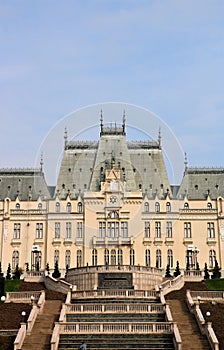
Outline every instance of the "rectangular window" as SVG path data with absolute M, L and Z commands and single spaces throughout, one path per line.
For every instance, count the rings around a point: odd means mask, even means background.
M 106 222 L 99 222 L 99 237 L 101 238 L 105 238 L 106 228 Z
M 128 236 L 128 223 L 126 220 L 125 222 L 121 222 L 121 237 L 123 238 L 127 238 Z
M 207 230 L 208 238 L 215 238 L 215 232 L 214 223 L 212 222 L 208 222 L 207 225 Z
M 55 222 L 55 237 L 56 239 L 60 238 L 60 222 Z
M 150 238 L 150 222 L 149 221 L 145 221 L 144 236 L 146 238 Z
M 191 238 L 191 223 L 189 222 L 185 222 L 184 225 L 184 237 L 187 238 Z
M 83 238 L 83 223 L 81 222 L 77 222 L 77 238 Z
M 43 237 L 43 223 L 36 223 L 36 239 L 42 239 Z
M 13 238 L 16 239 L 20 239 L 20 235 L 21 225 L 20 223 L 14 223 L 14 231 Z
M 119 222 L 108 222 L 108 227 L 107 225 L 108 231 L 107 229 L 108 235 L 108 237 L 111 238 L 115 238 L 119 237 Z
M 166 222 L 166 237 L 168 238 L 172 238 L 172 222 Z
M 72 231 L 71 226 L 71 222 L 66 222 L 66 239 L 71 239 Z
M 156 238 L 161 238 L 161 222 L 155 222 L 155 234 Z

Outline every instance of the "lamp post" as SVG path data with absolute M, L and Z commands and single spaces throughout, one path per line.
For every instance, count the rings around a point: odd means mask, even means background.
M 25 323 L 26 312 L 24 311 L 21 312 L 22 318 L 22 323 Z
M 3 295 L 2 297 L 1 295 L 1 302 L 3 302 L 4 303 L 6 299 L 7 298 Z
M 201 296 L 197 296 L 198 305 L 199 303 L 200 305 L 201 300 Z
M 35 298 L 32 294 L 30 298 L 31 304 L 32 305 L 34 305 L 34 302 Z

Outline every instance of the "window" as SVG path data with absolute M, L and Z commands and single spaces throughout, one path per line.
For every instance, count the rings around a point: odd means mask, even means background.
M 16 209 L 20 209 L 20 204 L 18 203 L 16 203 Z
M 77 267 L 81 267 L 82 265 L 82 251 L 81 250 L 77 250 Z
M 55 222 L 55 238 L 58 239 L 60 238 L 60 222 Z
M 72 231 L 72 230 L 71 227 L 72 229 L 71 223 L 72 222 L 66 222 L 66 239 L 71 239 Z
M 191 223 L 189 222 L 185 222 L 184 225 L 184 238 L 191 238 Z
M 94 249 L 92 251 L 92 266 L 97 266 L 97 251 L 98 250 Z
M 99 222 L 99 237 L 101 238 L 105 238 L 106 228 L 106 222 Z
M 207 225 L 207 230 L 208 238 L 215 238 L 215 232 L 214 223 L 212 222 L 208 222 Z
M 59 213 L 60 211 L 60 204 L 61 203 L 57 202 L 56 203 L 55 209 L 56 213 Z
M 191 250 L 187 250 L 186 253 L 186 266 L 190 268 L 193 268 L 194 266 L 193 251 Z
M 157 268 L 161 268 L 162 264 L 161 251 L 162 250 L 158 249 L 156 251 L 156 266 Z
M 211 268 L 215 267 L 216 259 L 216 254 L 215 250 L 210 250 L 209 253 L 209 267 Z
M 149 203 L 147 202 L 145 202 L 144 206 L 144 210 L 145 212 L 149 212 Z
M 207 203 L 207 209 L 212 209 L 212 203 L 208 202 L 210 203 Z
M 56 262 L 59 263 L 59 250 L 55 250 L 54 253 L 54 266 Z
M 173 265 L 173 251 L 170 249 L 168 249 L 167 254 L 167 263 L 172 269 Z
M 106 249 L 104 251 L 104 265 L 109 265 L 109 251 L 110 250 Z
M 184 204 L 184 209 L 189 209 L 189 205 L 186 201 Z
M 145 221 L 144 236 L 146 238 L 150 238 L 150 222 L 149 221 Z
M 36 239 L 42 239 L 43 237 L 43 223 L 36 223 Z
M 41 210 L 42 208 L 42 203 L 38 203 L 38 209 Z
M 77 209 L 78 213 L 82 213 L 83 209 L 83 206 L 81 202 L 78 202 Z
M 127 238 L 128 236 L 128 222 L 121 222 L 121 237 L 123 238 Z
M 172 222 L 166 222 L 166 237 L 168 238 L 172 238 Z
M 150 251 L 151 250 L 147 249 L 145 251 L 145 265 L 148 267 L 150 267 Z
M 68 202 L 66 207 L 66 211 L 69 213 L 71 213 L 71 204 L 72 203 Z
M 171 212 L 171 204 L 172 203 L 168 202 L 166 204 L 166 210 L 167 214 L 169 212 Z
M 77 238 L 83 238 L 83 223 L 81 222 L 77 222 Z
M 161 222 L 155 222 L 155 237 L 157 238 L 161 238 Z
M 19 267 L 19 252 L 16 250 L 14 250 L 12 256 L 12 269 L 15 269 L 18 264 Z
M 14 230 L 13 239 L 20 239 L 20 235 L 21 225 L 20 223 L 14 223 Z
M 119 222 L 108 222 L 107 231 L 109 239 L 110 238 L 114 238 L 117 237 L 115 238 L 119 237 Z
M 111 265 L 116 265 L 116 251 L 117 250 L 113 249 L 111 251 Z
M 70 250 L 66 250 L 65 255 L 65 265 L 66 269 L 70 268 L 71 258 L 71 251 Z
M 156 213 L 160 212 L 160 206 L 159 202 L 156 202 L 155 205 L 155 211 Z
M 135 265 L 135 253 L 134 249 L 130 249 L 130 265 L 133 265 L 131 266 Z
M 123 265 L 123 253 L 122 249 L 118 249 L 118 265 Z

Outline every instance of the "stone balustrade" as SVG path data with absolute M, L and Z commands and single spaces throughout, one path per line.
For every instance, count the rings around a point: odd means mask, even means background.
M 27 291 L 29 292 L 7 292 L 6 295 L 6 301 L 4 302 L 20 302 L 18 303 L 26 302 L 24 303 L 28 302 L 31 303 L 31 296 L 34 297 L 34 300 L 32 301 L 36 302 L 39 300 L 41 293 L 42 292 Z
M 106 297 L 122 297 L 126 298 L 130 297 L 141 298 L 152 298 L 156 299 L 158 295 L 158 293 L 154 290 L 146 290 L 148 291 L 141 290 L 137 290 L 129 289 L 131 290 L 113 289 L 110 289 L 106 290 L 98 290 L 76 291 L 72 291 L 72 299 L 81 298 L 88 298 L 97 297 L 97 298 L 101 297 L 105 298 Z
M 68 313 L 94 313 L 98 312 L 103 313 L 131 313 L 163 313 L 164 311 L 164 306 L 160 304 L 152 304 L 148 303 L 140 304 L 118 304 L 114 303 L 116 304 L 74 304 L 66 305 L 66 309 L 65 312 Z

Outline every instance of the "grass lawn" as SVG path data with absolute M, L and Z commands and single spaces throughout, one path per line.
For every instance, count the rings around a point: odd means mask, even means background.
M 21 283 L 21 280 L 15 279 L 17 280 L 5 280 L 5 293 L 8 292 L 16 292 L 18 289 Z
M 210 279 L 205 281 L 206 284 L 210 290 L 218 290 L 216 291 L 222 290 L 223 292 L 224 288 L 224 278 L 220 279 Z

